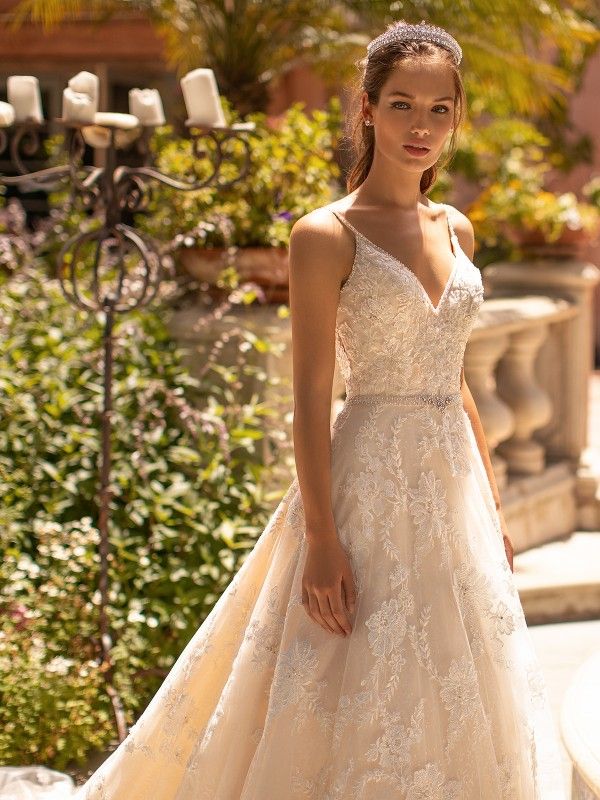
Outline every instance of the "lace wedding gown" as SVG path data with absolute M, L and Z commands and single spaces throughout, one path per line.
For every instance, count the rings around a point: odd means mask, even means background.
M 127 738 L 74 796 L 87 800 L 565 800 L 557 731 L 550 712 L 545 686 L 506 556 L 492 494 L 469 420 L 461 402 L 460 374 L 465 346 L 484 296 L 480 272 L 463 252 L 448 217 L 453 267 L 438 305 L 434 306 L 413 271 L 359 233 L 338 211 L 333 213 L 355 233 L 356 251 L 352 272 L 341 290 L 336 329 L 336 350 L 348 397 L 332 428 L 332 500 L 339 537 L 349 556 L 356 581 L 357 601 L 352 633 L 344 639 L 327 632 L 310 618 L 301 603 L 301 582 L 306 553 L 303 510 L 297 479 L 292 482 L 249 556 L 185 649 Z M 55 797 L 49 793 L 15 794 L 12 798 Z

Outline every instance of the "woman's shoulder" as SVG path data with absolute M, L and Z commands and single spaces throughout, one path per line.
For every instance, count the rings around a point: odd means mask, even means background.
M 298 219 L 292 227 L 290 237 L 290 264 L 302 262 L 304 266 L 309 261 L 315 269 L 319 266 L 337 264 L 336 279 L 343 280 L 354 257 L 354 245 L 348 233 L 336 218 L 333 211 L 342 211 L 343 206 L 335 202 L 312 210 Z
M 331 235 L 339 230 L 339 226 L 336 222 L 335 216 L 335 212 L 343 213 L 344 209 L 343 197 L 342 200 L 337 200 L 320 207 L 314 209 L 304 215 L 297 220 L 292 227 L 292 234 L 305 233 L 322 234 L 326 237 Z
M 298 219 L 292 227 L 290 237 L 290 246 L 294 247 L 305 243 L 312 248 L 317 247 L 328 254 L 343 258 L 347 251 L 349 252 L 349 240 L 334 212 L 343 212 L 344 206 L 342 201 L 336 201 L 312 210 Z

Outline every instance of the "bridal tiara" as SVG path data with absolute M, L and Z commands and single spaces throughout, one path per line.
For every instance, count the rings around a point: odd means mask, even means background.
M 444 28 L 428 24 L 423 20 L 418 24 L 403 24 L 392 27 L 371 41 L 367 46 L 367 58 L 387 44 L 404 41 L 429 41 L 447 49 L 451 54 L 456 65 L 459 65 L 462 59 L 462 49 L 456 40 Z

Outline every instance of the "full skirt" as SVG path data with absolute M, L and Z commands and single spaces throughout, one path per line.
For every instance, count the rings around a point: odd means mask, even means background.
M 74 796 L 85 800 L 566 800 L 557 730 L 550 711 L 546 689 L 504 549 L 498 516 L 470 422 L 463 408 L 400 407 L 345 404 L 332 430 L 332 501 L 339 538 L 350 559 L 358 596 L 349 637 L 326 632 L 310 618 L 302 604 L 302 578 L 307 549 L 302 502 L 297 480 L 293 480 L 245 562 L 178 659 L 128 736 Z

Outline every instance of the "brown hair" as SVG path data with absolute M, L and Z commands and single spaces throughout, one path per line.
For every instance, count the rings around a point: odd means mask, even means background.
M 357 108 L 351 120 L 351 140 L 354 150 L 354 156 L 346 179 L 347 191 L 351 192 L 359 186 L 368 175 L 374 157 L 375 137 L 373 126 L 365 126 L 360 101 L 361 94 L 366 90 L 370 104 L 376 105 L 379 101 L 381 89 L 397 64 L 406 59 L 422 56 L 427 59 L 438 58 L 447 63 L 453 74 L 456 93 L 456 100 L 454 106 L 454 122 L 447 157 L 444 165 L 450 162 L 457 150 L 457 131 L 465 116 L 466 97 L 461 75 L 448 50 L 429 41 L 412 41 L 391 42 L 381 47 L 368 58 L 359 59 L 357 66 L 362 72 L 356 94 L 355 101 Z M 438 171 L 437 163 L 423 171 L 420 184 L 421 192 L 426 193 L 434 184 Z M 387 31 L 406 25 L 404 20 L 394 22 L 388 26 Z

